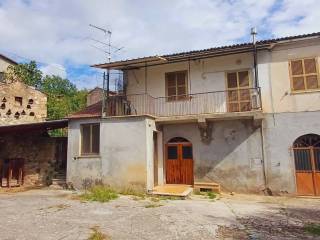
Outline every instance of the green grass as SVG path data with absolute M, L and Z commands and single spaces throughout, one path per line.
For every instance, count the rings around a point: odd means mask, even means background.
M 109 187 L 100 185 L 99 186 L 95 186 L 90 189 L 89 190 L 88 192 L 83 194 L 80 196 L 81 200 L 90 201 L 107 202 L 114 199 L 118 198 L 118 193 Z
M 132 187 L 128 186 L 130 187 L 125 187 L 118 190 L 117 192 L 122 195 L 129 195 L 137 197 L 141 199 L 144 199 L 146 195 L 143 189 L 139 189 Z
M 315 235 L 320 236 L 320 225 L 318 224 L 308 224 L 304 226 L 304 228 L 305 232 Z
M 212 200 L 217 198 L 217 194 L 214 192 L 207 192 L 207 196 L 209 199 L 213 199 Z
M 107 240 L 111 239 L 111 238 L 104 234 L 100 231 L 99 227 L 95 226 L 96 227 L 92 227 L 91 230 L 93 231 L 91 235 L 89 236 L 88 240 Z

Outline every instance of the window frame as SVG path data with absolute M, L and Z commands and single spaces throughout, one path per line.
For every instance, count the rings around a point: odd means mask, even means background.
M 100 152 L 100 123 L 83 123 L 85 124 L 80 124 L 80 148 L 79 150 L 80 156 L 99 156 Z M 84 153 L 83 150 L 83 130 L 84 126 L 90 126 L 90 135 L 89 144 L 90 152 L 88 153 Z M 98 152 L 93 152 L 93 126 L 99 126 L 99 133 L 98 137 L 99 139 Z
M 188 70 L 178 70 L 180 71 L 165 72 L 165 89 L 166 101 L 168 102 L 183 101 L 188 100 L 189 93 L 188 92 L 188 86 L 189 82 L 188 75 Z M 185 75 L 185 94 L 184 98 L 183 95 L 178 95 L 170 96 L 168 95 L 169 89 L 168 78 L 168 74 L 177 74 L 180 73 L 184 73 Z M 175 77 L 175 86 L 176 94 L 178 93 L 178 89 L 179 85 L 177 83 L 177 77 Z
M 309 56 L 311 57 L 296 58 L 288 59 L 288 68 L 289 72 L 290 84 L 291 93 L 295 94 L 298 93 L 302 93 L 315 92 L 320 91 L 320 77 L 319 66 L 318 57 L 316 56 Z M 316 73 L 309 74 L 305 74 L 305 66 L 304 61 L 307 59 L 315 59 Z M 293 75 L 292 73 L 291 62 L 294 61 L 298 61 L 301 60 L 302 62 L 303 74 L 301 75 Z M 310 89 L 307 88 L 306 77 L 311 75 L 315 75 L 317 76 L 318 84 L 318 88 Z M 305 89 L 299 90 L 295 90 L 293 86 L 293 77 L 295 77 L 296 76 L 302 76 L 304 81 L 304 85 Z
M 249 90 L 250 98 L 249 102 L 252 104 L 252 98 L 251 100 L 252 95 L 251 94 L 251 90 L 253 87 L 253 77 L 252 75 L 253 73 L 251 68 L 246 68 L 242 69 L 237 69 L 225 71 L 225 81 L 226 97 L 227 111 L 231 113 L 229 104 L 232 103 L 238 103 L 239 111 L 240 113 L 240 103 L 242 102 L 246 102 L 248 101 L 240 101 L 240 90 L 244 90 L 247 89 Z M 239 78 L 238 73 L 240 72 L 244 72 L 247 71 L 248 73 L 249 82 L 249 86 L 245 87 L 240 87 L 239 82 Z M 237 87 L 235 88 L 229 88 L 228 85 L 228 74 L 230 74 L 231 73 L 236 73 L 237 77 Z M 232 91 L 235 90 L 237 91 L 237 97 L 238 101 L 229 101 L 229 91 Z

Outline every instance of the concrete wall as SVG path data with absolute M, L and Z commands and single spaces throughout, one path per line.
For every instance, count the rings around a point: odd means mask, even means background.
M 296 193 L 294 156 L 291 148 L 294 141 L 300 136 L 311 133 L 320 134 L 320 112 L 302 112 L 300 113 L 289 113 L 267 114 L 265 115 L 263 131 L 264 132 L 265 154 L 267 161 L 267 182 L 272 191 L 278 192 Z
M 43 93 L 19 81 L 14 81 L 16 82 L 10 83 L 0 84 L 0 125 L 14 124 L 21 123 L 36 122 L 45 121 L 47 114 L 47 96 Z M 15 101 L 15 97 L 22 97 L 22 107 Z M 33 103 L 29 104 L 29 99 L 33 99 Z M 18 116 L 14 115 L 18 113 Z M 10 109 L 10 114 L 8 113 Z M 5 102 L 4 97 L 6 100 Z
M 212 135 L 213 139 L 210 144 L 206 144 L 201 141 L 199 130 L 197 124 L 189 124 L 169 125 L 163 126 L 164 140 L 164 144 L 174 137 L 182 137 L 187 139 L 193 144 L 194 170 L 194 175 L 195 181 L 203 181 L 208 182 L 213 181 L 221 184 L 224 189 L 228 191 L 245 192 L 260 192 L 264 187 L 262 162 L 261 164 L 262 157 L 261 138 L 260 130 L 253 128 L 251 120 L 223 121 L 212 122 L 213 126 L 213 130 Z
M 153 149 L 152 138 L 155 127 L 154 121 L 146 117 L 130 117 L 126 118 L 119 118 L 75 120 L 70 121 L 69 125 L 68 142 L 69 146 L 68 151 L 67 178 L 76 188 L 83 188 L 84 180 L 89 179 L 93 181 L 101 181 L 106 184 L 123 187 L 132 186 L 145 189 L 152 189 L 153 185 Z M 84 123 L 95 123 L 100 121 L 100 154 L 97 156 L 81 156 L 80 151 L 80 125 Z
M 293 43 L 283 45 L 275 46 L 271 52 L 265 52 L 260 55 L 260 59 L 261 65 L 259 65 L 259 79 L 261 84 L 263 96 L 263 111 L 267 113 L 291 112 L 316 111 L 320 111 L 320 91 L 318 90 L 310 92 L 300 93 L 294 93 L 291 89 L 289 71 L 289 60 L 310 57 L 316 57 L 318 60 L 318 68 L 320 68 L 319 64 L 320 60 L 320 39 L 311 41 L 298 43 L 293 44 Z

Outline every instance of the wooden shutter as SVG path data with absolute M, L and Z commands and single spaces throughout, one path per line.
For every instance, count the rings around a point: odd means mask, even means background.
M 292 90 L 297 91 L 302 91 L 307 90 L 318 89 L 319 87 L 319 78 L 317 68 L 317 62 L 315 58 L 309 58 L 305 59 L 293 60 L 289 63 L 290 67 L 292 86 Z
M 187 72 L 185 71 L 178 71 L 180 72 L 176 72 L 166 73 L 166 92 L 168 101 L 178 100 L 185 99 L 187 94 Z

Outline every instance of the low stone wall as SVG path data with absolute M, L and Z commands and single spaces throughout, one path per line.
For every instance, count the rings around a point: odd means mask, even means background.
M 55 158 L 56 140 L 47 136 L 37 133 L 32 134 L 18 135 L 5 135 L 0 137 L 0 164 L 2 164 L 5 159 L 24 158 L 24 186 L 46 185 L 50 182 L 53 175 L 55 171 L 55 166 L 56 160 Z

